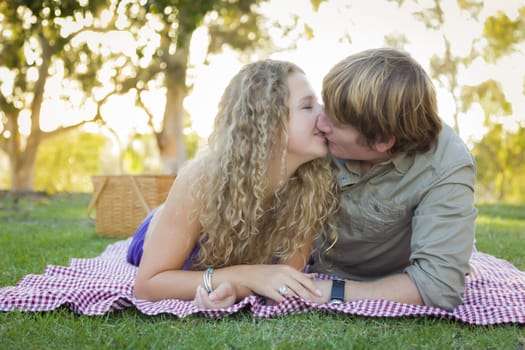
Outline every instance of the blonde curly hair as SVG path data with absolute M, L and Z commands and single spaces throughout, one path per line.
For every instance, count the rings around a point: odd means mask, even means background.
M 334 226 L 330 220 L 337 208 L 336 187 L 328 158 L 316 159 L 300 166 L 290 178 L 284 180 L 284 166 L 286 162 L 287 129 L 289 114 L 288 102 L 289 94 L 287 79 L 290 74 L 304 72 L 293 63 L 273 60 L 263 60 L 245 66 L 229 83 L 219 104 L 213 131 L 209 139 L 208 149 L 200 158 L 205 167 L 195 189 L 200 206 L 199 220 L 202 226 L 202 233 L 199 241 L 200 249 L 192 264 L 194 268 L 219 267 L 242 264 L 280 263 L 287 260 L 308 242 L 323 235 L 325 240 L 335 240 Z M 273 196 L 268 200 L 267 170 L 272 159 L 280 158 L 283 177 Z

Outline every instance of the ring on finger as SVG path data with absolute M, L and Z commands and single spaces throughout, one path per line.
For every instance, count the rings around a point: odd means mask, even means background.
M 285 286 L 283 286 L 279 288 L 278 291 L 281 296 L 286 297 L 288 294 L 288 288 Z

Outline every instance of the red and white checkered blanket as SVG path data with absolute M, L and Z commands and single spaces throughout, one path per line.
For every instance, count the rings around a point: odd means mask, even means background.
M 464 323 L 480 325 L 511 323 L 525 324 L 525 273 L 519 270 L 508 262 L 480 252 L 474 252 L 471 261 L 472 270 L 467 279 L 467 287 L 463 305 L 459 306 L 451 313 L 434 307 L 410 305 L 380 300 L 369 300 L 343 303 L 339 305 L 317 304 L 293 297 L 288 298 L 279 304 L 273 306 L 265 305 L 262 298 L 255 296 L 250 296 L 229 308 L 213 310 L 201 310 L 195 307 L 192 302 L 172 299 L 154 302 L 133 299 L 133 284 L 136 268 L 125 261 L 126 251 L 131 239 L 127 239 L 109 245 L 101 255 L 94 258 L 72 259 L 68 267 L 58 266 L 48 266 L 42 275 L 26 275 L 16 286 L 0 288 L 0 311 L 47 311 L 66 306 L 76 313 L 86 315 L 97 315 L 134 306 L 143 313 L 149 315 L 167 313 L 182 317 L 197 314 L 215 318 L 243 310 L 251 313 L 256 317 L 272 317 L 290 314 L 317 311 L 374 317 L 414 317 L 427 316 L 453 319 Z

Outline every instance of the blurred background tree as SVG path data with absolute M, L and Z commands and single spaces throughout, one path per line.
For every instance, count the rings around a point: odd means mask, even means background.
M 491 80 L 474 87 L 465 86 L 463 92 L 466 110 L 474 103 L 479 103 L 482 107 L 485 114 L 484 121 L 488 131 L 481 140 L 474 145 L 473 152 L 478 164 L 478 182 L 482 198 L 489 200 L 512 202 L 525 202 L 525 115 L 513 122 L 513 128 L 503 128 L 509 117 L 498 118 L 498 116 L 509 116 L 512 112 L 512 105 L 506 100 L 499 83 Z M 519 16 L 513 21 L 504 13 L 499 11 L 485 21 L 483 33 L 486 43 L 483 49 L 483 56 L 487 62 L 495 62 L 517 52 L 524 51 L 519 45 L 525 41 L 525 5 L 519 9 Z M 522 94 L 525 95 L 525 75 L 521 88 Z
M 109 100 L 129 93 L 134 96 L 136 105 L 144 111 L 155 137 L 161 160 L 161 172 L 175 174 L 187 157 L 186 138 L 195 146 L 196 134 L 185 136 L 183 101 L 191 89 L 186 79 L 192 34 L 200 26 L 205 24 L 209 35 L 209 53 L 218 53 L 226 46 L 246 52 L 258 46 L 269 46 L 269 39 L 259 28 L 260 15 L 257 11 L 258 0 L 193 0 L 172 2 L 163 0 L 29 1 L 6 0 L 0 4 L 0 74 L 10 78 L 1 82 L 0 113 L 2 124 L 0 131 L 0 148 L 9 156 L 10 188 L 14 190 L 30 190 L 34 188 L 34 164 L 41 141 L 49 137 L 95 120 L 115 137 L 109 119 L 126 119 L 125 115 L 106 115 L 103 110 Z M 41 127 L 41 110 L 46 99 L 57 93 L 77 113 L 82 109 L 89 110 L 82 120 L 74 118 L 66 125 L 44 131 Z M 165 93 L 164 111 L 161 125 L 155 126 L 151 104 L 143 98 L 151 91 Z M 112 47 L 109 41 L 119 33 L 132 45 L 123 49 Z M 61 86 L 51 86 L 48 81 L 50 76 L 61 79 Z M 128 135 L 125 141 L 118 138 L 117 143 L 126 143 L 138 135 Z M 122 158 L 119 171 L 132 171 L 135 169 L 122 169 Z M 121 147 L 128 150 L 129 144 Z
M 192 127 L 193 116 L 184 109 L 184 101 L 192 91 L 196 73 L 195 64 L 205 66 L 224 51 L 236 51 L 240 61 L 246 62 L 291 49 L 302 40 L 312 40 L 321 35 L 319 23 L 298 9 L 284 20 L 264 11 L 264 5 L 273 0 L 192 0 L 174 2 L 167 0 L 23 1 L 7 0 L 0 3 L 0 168 L 9 170 L 0 173 L 0 186 L 16 190 L 91 191 L 89 176 L 101 173 L 174 173 L 204 142 Z M 428 48 L 433 54 L 425 63 L 432 78 L 451 103 L 451 124 L 462 136 L 468 129 L 472 113 L 483 115 L 486 133 L 480 140 L 465 139 L 478 161 L 479 200 L 524 201 L 525 176 L 520 155 L 524 153 L 523 116 L 515 119 L 515 108 L 504 91 L 500 82 L 489 76 L 475 84 L 465 83 L 464 74 L 473 67 L 499 63 L 514 55 L 524 55 L 525 6 L 520 7 L 518 17 L 510 18 L 495 5 L 481 0 L 434 1 L 404 0 L 384 0 L 403 11 L 407 11 L 426 28 L 425 35 L 433 33 L 441 37 Z M 309 4 L 315 13 L 329 6 L 335 7 L 334 21 L 352 22 L 353 8 L 363 4 L 354 1 L 310 0 Z M 410 51 L 414 32 L 383 32 L 385 45 Z M 344 29 L 331 33 L 352 52 L 352 36 L 363 36 L 356 27 L 357 32 Z M 192 55 L 196 34 L 199 41 L 206 40 L 206 50 L 198 64 Z M 459 48 L 455 40 L 458 34 L 472 39 Z M 331 53 L 322 51 L 325 57 L 318 56 L 319 66 Z M 525 95 L 525 76 L 519 89 Z M 44 114 L 50 120 L 55 123 L 43 123 Z M 202 104 L 208 104 L 205 95 Z
M 16 190 L 32 190 L 34 186 L 34 164 L 40 144 L 45 139 L 81 125 L 85 121 L 74 121 L 51 131 L 43 131 L 41 127 L 41 112 L 44 99 L 58 91 L 49 91 L 48 79 L 50 75 L 60 76 L 62 81 L 60 88 L 65 90 L 72 89 L 88 91 L 98 84 L 95 78 L 96 67 L 100 65 L 100 57 L 92 54 L 85 45 L 72 46 L 72 41 L 77 35 L 96 22 L 97 13 L 106 5 L 106 0 L 95 0 L 81 3 L 74 1 L 29 1 L 5 0 L 0 3 L 0 71 L 3 78 L 0 84 L 0 149 L 7 154 L 9 160 L 10 188 Z M 65 24 L 74 21 L 79 24 L 73 32 L 65 31 Z M 71 103 L 70 95 L 63 98 L 67 103 Z
M 124 31 L 132 35 L 136 46 L 123 58 L 119 59 L 116 66 L 118 70 L 127 72 L 115 78 L 115 90 L 122 94 L 132 93 L 138 106 L 142 108 L 147 115 L 151 126 L 154 130 L 162 164 L 162 173 L 176 173 L 187 157 L 186 143 L 184 137 L 184 110 L 183 103 L 191 88 L 187 80 L 187 73 L 192 37 L 197 28 L 202 25 L 206 26 L 209 36 L 208 53 L 217 53 L 227 45 L 234 49 L 246 51 L 257 46 L 265 46 L 270 41 L 259 28 L 260 15 L 257 11 L 258 0 L 191 0 L 174 2 L 167 0 L 151 0 L 147 1 L 123 1 L 117 4 L 112 20 L 119 31 Z M 160 128 L 155 128 L 153 121 L 154 115 L 145 97 L 150 91 L 159 89 L 165 92 L 165 104 L 162 121 Z
M 431 6 L 414 10 L 414 16 L 424 24 L 428 30 L 436 31 L 442 34 L 442 44 L 445 51 L 441 54 L 434 54 L 430 59 L 429 72 L 432 79 L 448 92 L 453 103 L 452 116 L 452 127 L 461 136 L 460 117 L 479 104 L 484 114 L 484 124 L 488 130 L 484 137 L 472 145 L 472 150 L 478 164 L 478 199 L 482 201 L 521 201 L 525 200 L 520 189 L 524 189 L 525 176 L 522 171 L 525 147 L 525 141 L 522 136 L 525 125 L 525 117 L 518 121 L 516 133 L 506 130 L 502 126 L 502 118 L 512 114 L 512 104 L 508 102 L 499 82 L 489 79 L 472 86 L 461 84 L 461 77 L 470 66 L 482 58 L 488 63 L 492 63 L 505 56 L 522 50 L 519 46 L 525 39 L 525 6 L 520 8 L 518 17 L 513 21 L 500 11 L 486 19 L 481 33 L 477 36 L 472 36 L 470 46 L 460 48 L 461 54 L 455 53 L 452 47 L 453 37 L 458 35 L 457 18 L 463 17 L 465 21 L 479 21 L 479 15 L 484 5 L 484 0 L 457 1 L 456 14 L 444 13 L 441 0 L 432 0 Z M 409 42 L 405 37 L 394 37 L 386 35 L 384 42 L 403 49 Z M 410 0 L 394 0 L 400 7 Z M 468 119 L 463 123 L 468 125 Z M 411 1 L 417 4 L 418 0 Z
M 107 141 L 105 137 L 99 134 L 90 133 L 75 129 L 67 132 L 55 137 L 49 137 L 41 143 L 37 158 L 35 164 L 35 187 L 50 193 L 65 192 L 84 192 L 89 191 L 92 186 L 90 176 L 99 173 L 101 168 L 101 163 L 102 151 Z

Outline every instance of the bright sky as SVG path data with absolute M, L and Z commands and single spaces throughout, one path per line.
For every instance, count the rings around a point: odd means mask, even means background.
M 379 0 L 360 1 L 332 0 L 321 5 L 317 13 L 313 12 L 309 0 L 298 0 L 292 1 L 272 0 L 264 6 L 264 10 L 271 18 L 283 23 L 290 23 L 291 14 L 296 14 L 313 28 L 315 37 L 311 40 L 301 39 L 296 42 L 297 49 L 273 54 L 271 58 L 292 60 L 305 70 L 315 88 L 320 92 L 323 75 L 337 62 L 351 53 L 384 45 L 384 34 L 404 33 L 410 43 L 405 47 L 427 70 L 429 59 L 433 53 L 441 54 L 443 50 L 442 34 L 446 35 L 452 42 L 452 48 L 455 53 L 462 54 L 470 47 L 470 41 L 482 31 L 482 23 L 486 16 L 494 14 L 496 9 L 502 10 L 512 19 L 516 19 L 518 6 L 523 6 L 522 0 L 487 0 L 479 24 L 459 16 L 455 1 L 445 0 L 446 25 L 439 34 L 427 29 L 410 14 L 415 10 L 407 4 L 399 8 L 396 3 Z M 203 64 L 207 42 L 206 30 L 202 28 L 194 34 L 191 51 L 192 68 L 189 72 L 190 83 L 194 84 L 192 92 L 185 100 L 185 107 L 192 117 L 192 128 L 204 138 L 210 133 L 218 102 L 224 88 L 233 75 L 240 69 L 241 65 L 235 53 L 227 50 L 222 55 L 209 57 L 209 65 Z M 521 52 L 503 60 L 494 66 L 489 66 L 480 60 L 461 76 L 461 83 L 471 85 L 490 79 L 501 81 L 506 97 L 513 105 L 513 117 L 507 118 L 509 128 L 515 126 L 518 119 L 523 121 L 525 114 L 525 105 L 523 93 L 523 78 L 525 74 L 525 47 Z M 112 99 L 103 112 L 108 117 L 110 125 L 121 129 L 124 134 L 133 123 L 139 130 L 147 131 L 145 115 L 135 108 L 129 96 Z M 482 124 L 483 112 L 478 108 L 460 117 L 460 126 L 463 139 L 468 142 L 480 138 L 484 131 Z M 56 116 L 71 114 L 59 106 L 58 102 L 48 101 L 43 108 L 43 128 L 52 129 L 61 124 L 63 119 Z M 438 88 L 438 99 L 442 118 L 452 125 L 452 100 L 448 93 Z M 149 104 L 159 124 L 163 114 L 164 95 L 160 92 L 150 96 Z M 126 37 L 105 38 L 121 46 L 117 50 L 126 51 Z M 85 112 L 77 114 L 77 120 L 87 118 L 93 111 L 92 107 Z M 419 0 L 420 4 L 431 6 L 432 0 Z M 344 39 L 345 35 L 351 37 L 351 42 Z M 277 43 L 283 40 L 273 37 Z

